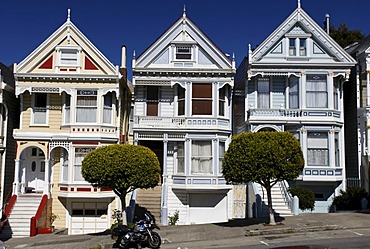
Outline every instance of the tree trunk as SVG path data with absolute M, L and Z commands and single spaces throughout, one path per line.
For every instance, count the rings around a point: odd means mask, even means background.
M 123 225 L 127 225 L 127 221 L 126 206 L 126 202 L 125 197 L 126 199 L 126 193 L 122 194 L 121 193 L 120 197 L 122 209 L 122 223 Z
M 270 186 L 265 186 L 267 192 L 268 200 L 269 219 L 269 225 L 276 225 L 275 219 L 274 216 L 274 212 L 272 206 L 272 201 L 271 190 L 271 186 L 269 185 Z

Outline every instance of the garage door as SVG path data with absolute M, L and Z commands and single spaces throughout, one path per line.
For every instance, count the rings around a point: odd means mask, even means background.
M 190 218 L 189 216 L 190 223 L 196 224 L 209 223 L 220 222 L 224 222 L 228 220 L 227 215 L 227 198 L 226 194 L 216 194 L 208 193 L 206 194 L 189 194 L 189 212 Z
M 69 234 L 81 234 L 96 233 L 104 231 L 109 228 L 107 210 L 108 212 L 108 203 L 104 202 L 72 202 L 71 228 Z

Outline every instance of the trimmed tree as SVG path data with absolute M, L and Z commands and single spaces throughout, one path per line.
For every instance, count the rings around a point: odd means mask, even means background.
M 153 151 L 146 147 L 137 145 L 123 144 L 116 144 L 97 148 L 86 155 L 86 156 L 82 162 L 82 175 L 86 181 L 90 182 L 93 186 L 107 188 L 111 188 L 121 201 L 123 214 L 123 223 L 127 225 L 126 212 L 126 203 L 125 198 L 128 193 L 138 188 L 152 188 L 158 185 L 160 177 L 160 165 L 157 157 Z
M 289 132 L 247 132 L 233 136 L 232 140 L 226 153 L 225 153 L 222 165 L 223 169 L 223 175 L 228 183 L 237 184 L 241 184 L 251 182 L 255 182 L 260 184 L 266 189 L 268 198 L 268 205 L 270 221 L 269 224 L 276 225 L 272 206 L 271 189 L 277 182 L 285 180 L 292 180 L 298 177 L 302 171 L 304 166 L 304 160 L 303 155 L 299 141 Z

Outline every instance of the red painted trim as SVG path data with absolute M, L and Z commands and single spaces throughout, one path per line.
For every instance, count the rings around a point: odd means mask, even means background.
M 74 188 L 71 188 L 71 191 L 74 191 Z
M 112 191 L 112 189 L 110 188 L 101 188 L 101 191 Z
M 49 234 L 53 232 L 53 229 L 51 228 L 37 228 L 37 234 Z
M 60 71 L 67 71 L 67 69 L 65 68 L 61 68 Z
M 98 70 L 98 69 L 90 59 L 86 56 L 85 57 L 85 70 Z
M 53 61 L 53 56 L 52 56 L 46 60 L 39 68 L 42 69 L 52 69 Z
M 60 191 L 68 191 L 68 188 L 66 187 L 60 187 Z
M 5 212 L 5 216 L 8 217 L 16 201 L 17 197 L 17 195 L 13 195 L 10 200 L 6 208 Z
M 30 223 L 30 237 L 35 236 L 37 235 L 36 220 L 40 218 L 43 210 L 45 208 L 47 201 L 47 195 L 43 195 L 39 206 L 35 216 L 32 217 Z
M 36 222 L 36 218 L 34 216 L 31 218 L 30 225 L 30 237 L 36 236 L 37 235 Z
M 85 145 L 98 145 L 98 142 L 87 142 L 83 141 L 85 142 L 79 142 L 76 141 L 72 142 L 72 144 Z
M 78 71 L 75 69 L 69 69 L 69 71 Z
M 91 192 L 91 188 L 77 188 L 77 191 L 87 192 Z

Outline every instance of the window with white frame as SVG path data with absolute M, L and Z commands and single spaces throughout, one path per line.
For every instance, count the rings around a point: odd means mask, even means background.
M 306 42 L 307 44 L 307 39 L 303 38 L 300 38 L 299 41 L 300 46 L 299 49 L 299 55 L 302 56 L 306 56 L 307 54 L 307 49 Z
M 71 116 L 70 108 L 70 104 L 71 96 L 64 92 L 63 94 L 64 96 L 64 122 L 65 124 L 69 124 L 70 122 L 70 114 Z
M 59 58 L 59 65 L 62 66 L 79 66 L 79 50 L 75 48 L 61 48 L 59 52 L 60 57 Z
M 225 151 L 225 142 L 221 141 L 219 143 L 219 174 L 222 174 L 222 162 L 224 157 Z
M 193 140 L 192 142 L 191 159 L 191 173 L 194 174 L 211 174 L 213 173 L 212 164 L 212 141 L 210 140 L 204 141 L 206 140 Z
M 325 75 L 308 74 L 306 78 L 306 91 L 307 107 L 310 108 L 327 108 L 328 106 L 328 102 L 327 81 L 327 76 Z
M 340 84 L 340 80 L 338 78 L 334 78 L 333 95 L 334 105 L 334 109 L 337 110 L 339 109 L 339 98 Z
M 77 94 L 76 113 L 76 122 L 81 123 L 94 123 L 96 122 L 97 112 L 97 91 L 95 90 L 77 90 Z
M 113 110 L 113 96 L 112 92 L 110 92 L 105 95 L 104 94 L 104 99 L 103 116 L 103 123 L 107 124 L 111 124 L 112 123 L 112 119 L 113 115 L 112 116 Z
M 212 85 L 214 84 L 208 83 L 193 83 L 192 86 L 192 115 L 212 115 Z
M 184 146 L 184 142 L 177 142 L 175 149 L 176 157 L 176 163 L 177 161 L 176 168 L 176 173 L 179 174 L 184 174 L 185 172 L 185 155 Z
M 291 56 L 295 56 L 296 54 L 296 39 L 294 38 L 289 38 L 289 55 Z
M 47 105 L 47 100 L 48 94 L 46 93 L 35 93 L 31 96 L 33 96 L 33 124 L 40 125 L 46 125 L 47 123 L 47 114 L 48 110 Z
M 185 114 L 185 89 L 180 86 L 177 86 L 177 93 L 178 115 L 181 116 Z
M 80 148 L 75 148 L 74 163 L 73 177 L 73 181 L 78 181 L 76 182 L 84 181 L 86 181 L 85 180 L 82 175 L 81 168 L 82 170 L 82 162 L 85 156 L 95 148 L 78 147 Z
M 307 38 L 290 38 L 288 39 L 289 43 L 289 56 L 307 56 Z
M 289 78 L 289 108 L 294 109 L 298 109 L 299 107 L 299 78 L 293 76 Z
M 307 132 L 307 165 L 312 166 L 329 166 L 329 145 L 328 132 Z
M 61 153 L 61 157 L 62 161 L 61 160 L 62 168 L 62 182 L 68 182 L 68 166 L 69 162 L 68 157 L 68 153 L 66 151 L 62 151 Z
M 334 137 L 334 141 L 335 157 L 335 165 L 336 167 L 340 167 L 341 166 L 340 163 L 340 155 L 339 138 L 339 133 L 337 132 L 335 132 Z
M 219 115 L 221 116 L 225 116 L 225 112 L 226 96 L 226 86 L 223 86 L 225 87 L 219 89 Z
M 271 108 L 270 107 L 270 83 L 269 78 L 258 78 L 257 85 L 258 93 L 257 104 L 258 108 L 265 109 Z
M 179 60 L 191 60 L 192 58 L 192 47 L 187 45 L 180 45 L 176 46 L 176 59 Z

